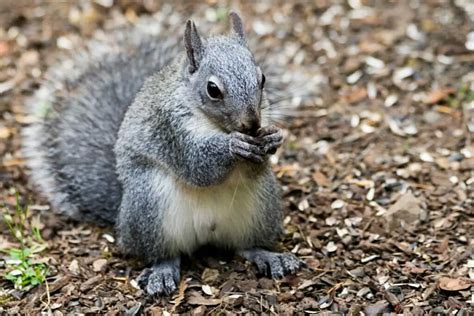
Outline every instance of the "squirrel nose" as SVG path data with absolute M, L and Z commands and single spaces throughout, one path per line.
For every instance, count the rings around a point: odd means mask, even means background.
M 241 123 L 241 132 L 245 133 L 246 134 L 254 136 L 257 132 L 260 127 L 260 120 L 257 118 L 253 118 L 247 121 L 248 122 Z

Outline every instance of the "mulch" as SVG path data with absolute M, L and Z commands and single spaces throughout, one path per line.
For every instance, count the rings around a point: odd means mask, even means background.
M 288 110 L 288 106 L 301 100 L 286 100 L 280 111 L 294 117 L 285 122 L 286 142 L 273 159 L 275 171 L 284 188 L 285 234 L 279 246 L 303 258 L 308 267 L 295 275 L 273 280 L 260 276 L 249 263 L 225 254 L 214 257 L 205 252 L 185 260 L 182 280 L 178 292 L 170 298 L 149 298 L 134 281 L 139 272 L 136 264 L 117 253 L 112 229 L 68 221 L 52 214 L 46 200 L 35 193 L 28 183 L 28 173 L 20 152 L 21 129 L 32 120 L 24 111 L 23 103 L 39 86 L 46 70 L 74 45 L 83 43 L 99 29 L 107 29 L 119 22 L 134 24 L 142 15 L 159 14 L 172 5 L 157 1 L 97 1 L 80 2 L 8 1 L 0 3 L 0 200 L 8 210 L 14 207 L 16 191 L 29 203 L 34 215 L 41 214 L 42 234 L 49 245 L 40 258 L 49 265 L 48 287 L 42 285 L 27 292 L 15 290 L 7 280 L 0 280 L 0 314 L 86 314 L 165 315 L 188 312 L 193 315 L 216 314 L 324 314 L 335 313 L 375 315 L 387 312 L 412 314 L 474 312 L 474 143 L 474 9 L 471 1 L 307 1 L 241 2 L 240 8 L 249 32 L 280 48 L 289 73 L 300 67 L 309 72 L 315 85 L 313 97 L 305 97 L 300 108 Z M 184 16 L 222 25 L 220 17 L 228 6 L 226 1 L 210 0 L 200 5 L 178 0 L 171 8 Z M 4 224 L 0 225 L 0 247 L 12 241 Z M 0 257 L 0 271 L 5 272 L 5 257 Z

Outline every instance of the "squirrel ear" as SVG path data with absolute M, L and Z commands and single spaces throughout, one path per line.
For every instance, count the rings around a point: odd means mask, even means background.
M 189 62 L 189 72 L 194 73 L 198 69 L 199 65 L 202 55 L 202 42 L 199 34 L 196 27 L 195 23 L 190 20 L 187 20 L 186 27 L 184 35 L 184 39 L 185 47 Z
M 246 45 L 246 41 L 243 24 L 241 17 L 234 11 L 231 11 L 229 14 L 232 30 L 234 34 L 238 36 L 238 37 L 242 43 L 242 44 Z

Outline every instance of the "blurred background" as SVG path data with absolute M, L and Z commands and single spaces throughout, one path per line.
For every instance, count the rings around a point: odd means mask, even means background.
M 0 282 L 0 297 L 8 297 L 0 311 L 75 311 L 96 313 L 131 312 L 191 311 L 196 314 L 208 312 L 286 313 L 336 311 L 372 314 L 390 311 L 408 311 L 421 314 L 435 310 L 450 312 L 466 309 L 473 304 L 474 162 L 474 6 L 473 0 L 381 1 L 360 0 L 268 1 L 122 1 L 118 0 L 50 1 L 23 1 L 1 0 L 0 5 L 0 203 L 11 209 L 15 204 L 15 191 L 29 201 L 34 214 L 42 214 L 42 230 L 49 247 L 43 255 L 50 268 L 49 283 L 59 282 L 46 307 L 38 298 L 44 289 L 27 293 L 13 292 L 7 281 Z M 241 11 L 252 49 L 260 55 L 266 70 L 277 69 L 285 86 L 281 98 L 274 100 L 275 111 L 285 118 L 286 144 L 272 159 L 275 171 L 284 187 L 284 200 L 288 216 L 285 220 L 286 233 L 281 245 L 306 260 L 310 270 L 278 282 L 258 277 L 241 262 L 220 263 L 211 259 L 192 260 L 185 276 L 191 279 L 176 301 L 149 301 L 126 280 L 137 273 L 127 269 L 127 261 L 110 255 L 114 244 L 102 236 L 112 230 L 75 224 L 50 215 L 48 204 L 27 185 L 27 173 L 20 151 L 20 131 L 32 119 L 24 112 L 23 103 L 40 85 L 48 69 L 75 54 L 92 38 L 106 39 L 111 30 L 145 23 L 144 16 L 161 21 L 163 36 L 181 36 L 183 21 L 193 17 L 203 34 L 223 32 L 228 29 L 227 15 L 230 9 Z M 108 260 L 98 270 L 94 264 L 102 256 Z M 5 234 L 0 240 L 0 246 L 8 239 Z M 88 286 L 80 285 L 92 279 Z

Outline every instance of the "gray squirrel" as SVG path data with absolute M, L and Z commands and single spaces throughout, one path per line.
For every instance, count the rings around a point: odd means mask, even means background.
M 54 209 L 77 220 L 99 222 L 115 225 L 120 252 L 139 259 L 147 266 L 137 278 L 148 294 L 169 294 L 176 290 L 180 277 L 180 255 L 193 253 L 202 246 L 211 245 L 231 250 L 255 264 L 259 272 L 271 277 L 280 278 L 301 268 L 304 263 L 291 253 L 278 253 L 271 250 L 282 231 L 282 208 L 280 188 L 267 159 L 283 142 L 282 130 L 272 125 L 267 114 L 270 109 L 265 90 L 265 77 L 247 45 L 241 18 L 234 12 L 230 12 L 231 34 L 222 36 L 201 37 L 194 23 L 189 20 L 185 26 L 183 51 L 177 39 L 139 39 L 125 35 L 115 46 L 92 58 L 88 55 L 77 55 L 79 67 L 56 75 L 31 99 L 29 107 L 39 120 L 24 131 L 24 151 L 33 181 L 50 201 Z

